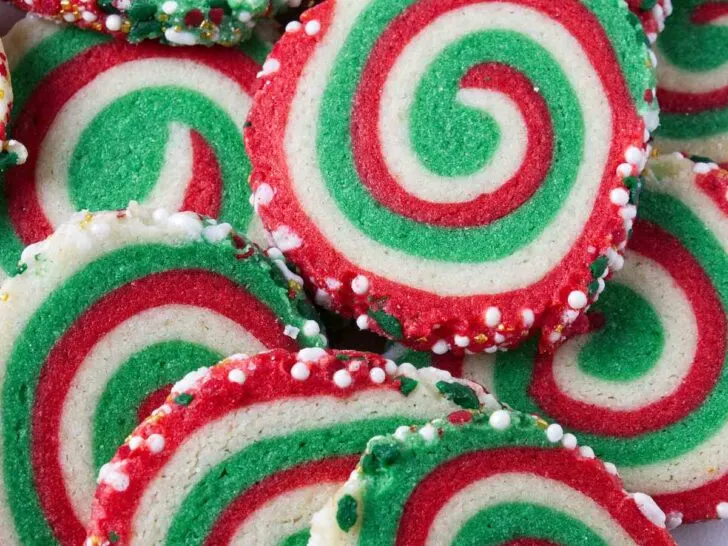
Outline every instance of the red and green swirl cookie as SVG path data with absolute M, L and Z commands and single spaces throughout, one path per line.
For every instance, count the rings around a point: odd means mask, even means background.
M 630 495 L 625 492 L 613 466 L 598 461 L 589 447 L 577 448 L 576 437 L 532 416 L 506 410 L 487 413 L 461 411 L 419 427 L 400 427 L 393 435 L 371 439 L 355 473 L 312 519 L 310 546 L 478 545 L 539 546 L 553 545 L 572 546 L 667 546 L 675 544 L 665 529 L 665 516 L 650 497 L 641 493 Z
M 263 69 L 263 84 L 252 109 L 245 140 L 253 165 L 252 183 L 262 218 L 275 241 L 340 313 L 357 318 L 358 325 L 435 353 L 490 350 L 514 346 L 534 327 L 543 327 L 546 347 L 559 343 L 566 325 L 561 317 L 567 311 L 578 316 L 592 300 L 593 264 L 608 259 L 616 265 L 636 210 L 629 192 L 646 161 L 646 141 L 657 120 L 656 106 L 645 99 L 645 91 L 655 86 L 642 31 L 621 0 L 517 0 L 494 2 L 487 0 L 330 0 L 306 12 L 275 46 Z
M 27 158 L 27 151 L 21 144 L 14 140 L 9 139 L 7 130 L 7 126 L 10 122 L 10 117 L 13 101 L 13 94 L 7 57 L 3 47 L 2 41 L 0 41 L 0 170 L 18 164 L 22 164 Z
M 232 46 L 253 36 L 256 24 L 261 18 L 270 16 L 290 6 L 297 7 L 301 0 L 11 0 L 19 8 L 55 21 L 69 23 L 84 29 L 105 33 L 135 43 L 150 39 L 169 45 L 183 46 L 220 44 L 226 46 Z
M 24 250 L 19 273 L 0 286 L 0 383 L 2 387 L 0 502 L 0 543 L 4 546 L 76 546 L 83 543 L 98 471 L 137 423 L 164 400 L 172 383 L 186 373 L 235 352 L 255 352 L 271 347 L 323 346 L 326 341 L 299 284 L 283 262 L 268 260 L 256 246 L 236 234 L 229 226 L 187 212 L 171 214 L 132 206 L 123 212 L 78 213 L 51 237 Z
M 668 515 L 670 525 L 712 518 L 728 518 L 728 274 L 728 173 L 705 163 L 694 163 L 678 156 L 666 156 L 650 164 L 660 181 L 649 181 L 640 203 L 640 214 L 628 250 L 625 268 L 608 281 L 610 285 L 590 311 L 589 331 L 566 342 L 552 356 L 538 355 L 534 344 L 493 359 L 466 357 L 462 370 L 451 368 L 453 372 L 482 382 L 505 402 L 521 410 L 539 414 L 555 420 L 584 439 L 599 456 L 617 465 L 628 489 L 643 491 L 653 496 Z
M 98 34 L 28 18 L 18 23 L 4 41 L 14 76 L 15 103 L 12 122 L 13 136 L 29 146 L 30 158 L 26 164 L 6 174 L 0 216 L 0 266 L 7 272 L 13 272 L 22 248 L 48 236 L 76 210 L 112 210 L 125 207 L 133 199 L 153 208 L 162 207 L 172 210 L 191 210 L 228 222 L 257 242 L 264 240 L 249 203 L 250 191 L 247 181 L 250 169 L 243 142 L 243 127 L 252 100 L 259 64 L 251 54 L 235 48 L 169 48 L 153 42 L 133 45 Z
M 656 45 L 658 85 L 657 92 L 662 113 L 660 127 L 656 134 L 656 145 L 662 153 L 677 151 L 711 158 L 720 164 L 728 165 L 728 0 L 682 0 L 675 3 L 675 9 Z
M 399 366 L 377 355 L 350 351 L 328 352 L 318 349 L 304 349 L 297 353 L 276 350 L 250 358 L 231 358 L 214 367 L 201 369 L 176 385 L 167 401 L 130 435 L 111 461 L 101 469 L 86 546 L 97 546 L 111 543 L 121 546 L 158 544 L 222 546 L 229 544 L 281 545 L 306 544 L 308 524 L 314 511 L 347 480 L 370 438 L 411 422 L 423 423 L 452 411 L 500 406 L 476 384 L 451 378 L 450 374 L 433 368 L 418 370 L 407 364 Z

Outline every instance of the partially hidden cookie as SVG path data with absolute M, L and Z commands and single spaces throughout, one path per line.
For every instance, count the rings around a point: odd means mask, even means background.
M 505 410 L 488 413 L 460 411 L 420 427 L 400 427 L 391 436 L 373 438 L 349 480 L 312 519 L 310 546 L 360 545 L 364 546 L 475 545 L 550 545 L 657 546 L 675 544 L 664 527 L 665 515 L 646 494 L 638 493 L 631 495 L 624 491 L 613 465 L 596 460 L 590 447 L 577 447 L 577 439 L 555 424 L 549 425 L 533 416 Z
M 169 213 L 132 206 L 126 211 L 76 214 L 70 222 L 60 226 L 53 236 L 24 250 L 18 274 L 0 285 L 0 384 L 2 388 L 2 429 L 0 489 L 0 543 L 4 546 L 77 546 L 84 541 L 98 471 L 139 421 L 164 400 L 174 382 L 184 374 L 235 352 L 254 352 L 273 347 L 323 346 L 326 340 L 295 276 L 279 258 L 274 262 L 224 224 L 201 218 L 193 213 Z
M 626 0 L 629 7 L 637 16 L 641 22 L 647 38 L 650 44 L 654 43 L 660 33 L 664 30 L 666 20 L 671 14 L 673 9 L 672 4 L 672 0 Z
M 589 305 L 598 288 L 591 267 L 605 259 L 616 265 L 636 211 L 630 195 L 647 158 L 649 130 L 656 128 L 657 108 L 649 92 L 655 85 L 643 31 L 624 3 L 617 0 L 520 0 L 508 3 L 449 0 L 412 0 L 394 3 L 383 0 L 330 1 L 305 12 L 300 23 L 290 24 L 263 67 L 263 82 L 251 112 L 245 141 L 254 167 L 251 182 L 263 221 L 279 248 L 296 263 L 318 291 L 318 299 L 367 328 L 423 350 L 473 352 L 516 346 L 534 328 L 542 327 L 544 348 L 558 345 L 569 322 Z
M 656 134 L 655 144 L 661 153 L 678 152 L 710 158 L 728 167 L 728 3 L 724 0 L 682 0 L 675 3 L 675 9 L 656 45 L 658 86 L 657 93 L 662 113 L 660 126 Z
M 411 422 L 421 423 L 453 411 L 483 407 L 494 409 L 500 406 L 476 384 L 452 378 L 448 373 L 432 368 L 417 370 L 407 363 L 399 366 L 377 355 L 350 351 L 327 352 L 317 349 L 304 349 L 297 353 L 273 351 L 247 359 L 233 357 L 210 369 L 204 368 L 177 383 L 167 401 L 134 431 L 109 463 L 101 469 L 86 546 L 148 544 L 224 545 L 228 544 L 285 545 L 306 544 L 309 521 L 315 510 L 347 480 L 370 438 Z
M 13 101 L 13 94 L 9 69 L 7 59 L 3 46 L 2 41 L 0 41 L 0 170 L 24 162 L 27 158 L 27 150 L 18 142 L 9 138 L 8 134 L 7 125 L 9 124 Z
M 84 29 L 109 34 L 116 38 L 138 43 L 144 40 L 157 40 L 165 44 L 174 46 L 213 45 L 233 46 L 254 36 L 257 22 L 282 10 L 300 5 L 301 0 L 75 0 L 13 0 L 14 4 L 21 9 L 58 22 L 71 24 Z
M 649 493 L 667 514 L 669 524 L 728 517 L 728 353 L 728 173 L 706 163 L 694 163 L 678 156 L 667 156 L 651 162 L 651 168 L 662 181 L 650 180 L 640 202 L 640 219 L 636 222 L 624 269 L 615 275 L 589 314 L 588 331 L 567 341 L 552 356 L 538 355 L 534 344 L 496 358 L 466 357 L 461 368 L 450 366 L 453 373 L 480 381 L 504 402 L 523 411 L 533 412 L 558 421 L 593 447 L 597 455 L 617 465 L 628 489 Z
M 172 210 L 190 210 L 228 222 L 256 242 L 265 241 L 249 200 L 250 190 L 247 181 L 250 169 L 243 142 L 243 128 L 255 88 L 259 62 L 266 50 L 230 48 L 171 48 L 151 42 L 133 45 L 98 34 L 60 26 L 31 17 L 18 23 L 4 40 L 13 74 L 15 99 L 12 123 L 13 137 L 29 146 L 29 162 L 5 174 L 0 209 L 0 268 L 11 274 L 24 246 L 44 239 L 76 210 L 111 210 L 124 208 L 132 199 L 154 208 L 163 207 Z

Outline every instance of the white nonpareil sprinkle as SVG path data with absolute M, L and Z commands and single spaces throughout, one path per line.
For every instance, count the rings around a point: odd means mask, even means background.
M 310 375 L 310 370 L 306 364 L 302 362 L 296 362 L 291 369 L 291 376 L 295 379 L 299 381 L 303 381 L 307 379 Z
M 595 454 L 592 448 L 588 446 L 581 446 L 579 450 L 581 456 L 585 458 L 591 459 L 595 459 Z
M 411 434 L 411 429 L 407 426 L 400 426 L 395 430 L 394 435 L 395 439 L 403 443 L 407 437 Z
M 511 422 L 511 418 L 510 413 L 506 410 L 497 410 L 491 414 L 489 419 L 489 423 L 491 427 L 497 430 L 504 430 L 509 427 Z
M 302 27 L 301 23 L 297 21 L 291 21 L 286 25 L 285 30 L 286 32 L 291 33 L 299 31 Z
M 269 205 L 272 201 L 274 196 L 274 190 L 269 184 L 265 183 L 261 183 L 257 188 L 252 198 L 254 209 L 255 207 L 256 212 L 260 206 L 265 206 Z
M 496 307 L 490 307 L 486 310 L 484 319 L 486 326 L 493 328 L 497 326 L 501 320 L 501 311 Z
M 197 38 L 194 33 L 183 31 L 179 31 L 172 27 L 165 30 L 165 37 L 169 42 L 180 45 L 197 45 Z
M 628 204 L 630 195 L 627 189 L 623 188 L 614 188 L 610 193 L 610 201 L 614 204 L 619 206 L 623 206 Z
M 105 25 L 108 30 L 112 32 L 116 32 L 120 30 L 122 24 L 122 20 L 120 16 L 115 14 L 112 14 L 107 17 L 105 21 Z
M 162 4 L 161 8 L 164 13 L 168 15 L 171 15 L 175 13 L 178 8 L 178 4 L 176 1 L 172 0 L 167 0 Z
M 226 239 L 230 234 L 232 230 L 232 226 L 228 223 L 219 223 L 221 224 L 210 225 L 205 227 L 202 232 L 203 238 L 207 241 L 214 244 L 219 243 Z
M 421 428 L 418 432 L 419 434 L 425 441 L 430 442 L 434 440 L 436 436 L 436 430 L 432 424 L 428 423 Z
M 568 303 L 571 308 L 579 310 L 585 308 L 588 302 L 588 299 L 585 293 L 579 290 L 575 290 L 570 293 L 568 297 Z
M 340 388 L 348 388 L 352 383 L 352 378 L 349 372 L 345 369 L 341 369 L 333 374 L 333 380 L 336 386 Z
M 616 475 L 618 474 L 616 466 L 613 463 L 609 462 L 603 462 L 605 469 L 609 474 L 617 476 Z
M 683 520 L 683 514 L 680 512 L 672 512 L 668 514 L 667 513 L 665 525 L 668 530 L 674 529 L 678 527 L 682 524 Z
M 662 528 L 665 528 L 666 518 L 665 514 L 650 496 L 643 493 L 638 492 L 631 495 L 637 506 L 645 517 L 655 525 Z
M 521 316 L 523 323 L 524 327 L 529 328 L 534 324 L 535 320 L 535 316 L 534 311 L 528 308 L 524 308 L 526 309 L 521 310 Z
M 238 15 L 238 19 L 240 22 L 245 23 L 249 22 L 252 20 L 252 16 L 250 12 L 246 11 L 241 11 Z
M 353 292 L 358 295 L 363 295 L 367 293 L 369 289 L 369 281 L 366 276 L 362 275 L 357 275 L 351 282 L 351 287 Z
M 305 31 L 307 35 L 312 36 L 318 34 L 321 28 L 321 23 L 317 20 L 312 20 L 307 22 L 305 26 Z
M 130 481 L 128 475 L 122 471 L 121 471 L 119 463 L 107 463 L 102 466 L 99 472 L 97 483 L 100 484 L 104 483 L 112 487 L 115 491 L 122 492 L 128 488 Z
M 209 367 L 202 367 L 187 374 L 171 388 L 171 394 L 179 394 L 185 392 L 209 375 Z
M 138 436 L 133 436 L 129 441 L 128 445 L 131 451 L 138 449 L 141 445 L 142 445 L 144 441 L 142 437 Z
M 369 328 L 369 317 L 364 314 L 357 316 L 356 321 L 357 327 L 361 330 L 368 330 Z
M 456 334 L 454 337 L 454 342 L 457 347 L 463 348 L 469 346 L 470 342 L 470 338 L 466 336 L 461 336 Z
M 450 349 L 449 344 L 444 340 L 438 340 L 432 347 L 431 349 L 434 354 L 441 355 L 447 353 Z
M 545 432 L 548 440 L 553 443 L 559 442 L 563 438 L 564 432 L 562 427 L 558 424 L 552 424 L 547 427 Z
M 319 324 L 313 320 L 307 320 L 303 326 L 302 331 L 305 336 L 310 337 L 318 335 L 321 331 Z
M 326 357 L 328 354 L 325 350 L 321 348 L 305 348 L 300 350 L 297 354 L 297 360 L 304 362 L 317 362 Z
M 154 434 L 151 435 L 147 438 L 146 443 L 151 453 L 156 454 L 160 453 L 164 449 L 165 443 L 165 438 L 160 434 Z
M 694 164 L 692 171 L 697 174 L 706 174 L 710 172 L 719 168 L 716 163 L 699 162 Z
M 574 435 L 570 433 L 565 433 L 562 439 L 562 444 L 565 448 L 570 449 L 574 449 L 577 447 L 578 443 L 577 439 Z
M 299 248 L 302 244 L 302 240 L 289 226 L 281 225 L 276 228 L 271 234 L 276 247 L 285 252 Z
M 286 325 L 284 328 L 284 335 L 285 335 L 295 340 L 298 336 L 300 332 L 299 328 L 296 327 L 291 325 Z
M 394 361 L 390 360 L 386 360 L 385 365 L 385 372 L 389 375 L 393 375 L 398 372 L 398 367 L 396 363 Z
M 386 374 L 383 369 L 379 367 L 375 367 L 370 370 L 370 378 L 372 382 L 376 384 L 380 384 L 384 382 L 386 378 Z
M 716 508 L 716 512 L 717 516 L 721 519 L 728 519 L 728 502 L 721 502 L 717 504 Z
M 232 369 L 228 374 L 228 381 L 239 384 L 244 384 L 246 380 L 246 375 L 242 370 L 238 369 Z

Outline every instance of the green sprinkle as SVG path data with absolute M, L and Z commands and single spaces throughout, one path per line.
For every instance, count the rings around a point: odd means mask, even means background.
M 365 455 L 362 460 L 362 468 L 365 473 L 371 474 L 392 464 L 399 458 L 400 454 L 399 446 L 394 443 L 388 442 L 386 443 L 379 443 L 372 446 Z
M 183 393 L 178 395 L 178 396 L 174 398 L 174 402 L 180 405 L 185 406 L 189 405 L 192 401 L 194 397 L 192 395 L 185 393 Z
M 593 280 L 588 286 L 589 297 L 594 297 L 596 294 L 599 288 L 599 283 L 597 280 Z
M 338 360 L 343 361 L 347 361 L 351 360 L 351 357 L 349 355 L 343 354 L 338 354 L 334 357 Z
M 118 542 L 120 538 L 120 537 L 116 532 L 112 531 L 110 531 L 108 537 L 109 535 L 109 542 L 113 544 Z
M 356 524 L 357 518 L 357 510 L 358 504 L 356 500 L 353 496 L 347 494 L 338 500 L 336 518 L 339 528 L 346 532 L 347 532 Z
M 418 381 L 415 380 L 408 377 L 403 376 L 399 378 L 400 384 L 400 390 L 403 395 L 407 396 L 418 386 Z
M 713 160 L 704 156 L 696 155 L 692 155 L 689 159 L 695 163 L 713 163 Z
M 453 382 L 449 383 L 444 381 L 440 381 L 436 383 L 436 387 L 444 397 L 465 409 L 480 409 L 480 404 L 478 398 L 474 390 L 467 386 L 457 382 Z
M 374 319 L 381 329 L 390 337 L 394 339 L 401 339 L 403 336 L 403 331 L 401 323 L 397 318 L 383 311 L 378 311 L 370 310 L 366 312 L 370 317 Z
M 652 10 L 657 3 L 657 0 L 642 0 L 640 7 L 641 11 L 648 11 Z
M 590 269 L 593 278 L 600 278 L 605 272 L 608 265 L 608 258 L 605 256 L 601 256 L 591 263 Z
M 27 270 L 28 267 L 26 263 L 19 263 L 16 270 L 16 275 L 19 275 L 23 273 Z

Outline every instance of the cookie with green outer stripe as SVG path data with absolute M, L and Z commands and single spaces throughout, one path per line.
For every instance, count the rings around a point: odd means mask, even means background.
M 593 451 L 587 446 L 577 448 L 576 437 L 533 416 L 507 410 L 491 412 L 460 411 L 422 426 L 402 426 L 391 435 L 372 438 L 355 471 L 344 486 L 313 517 L 309 546 L 330 546 L 357 545 L 368 546 L 481 545 L 644 546 L 667 546 L 675 544 L 665 529 L 665 516 L 650 497 L 641 493 L 630 495 L 625 491 L 613 465 L 595 460 Z
M 228 222 L 257 242 L 265 241 L 249 200 L 250 190 L 247 181 L 250 169 L 243 142 L 243 128 L 266 48 L 203 48 L 169 48 L 153 42 L 133 45 L 95 33 L 56 25 L 32 17 L 18 22 L 4 40 L 14 77 L 15 102 L 12 118 L 12 135 L 29 146 L 30 158 L 26 164 L 5 174 L 0 209 L 0 267 L 11 274 L 23 247 L 47 237 L 76 210 L 113 210 L 125 207 L 132 199 L 151 207 L 193 211 Z
M 78 213 L 47 239 L 24 250 L 18 274 L 0 286 L 0 383 L 2 387 L 0 501 L 0 543 L 4 546 L 77 546 L 83 542 L 98 471 L 138 422 L 165 399 L 172 383 L 189 371 L 216 362 L 225 355 L 277 347 L 323 346 L 326 341 L 295 274 L 287 269 L 279 254 L 270 259 L 227 225 L 187 212 L 170 214 L 163 209 L 152 210 L 133 205 L 119 212 Z
M 370 438 L 411 422 L 425 423 L 436 416 L 467 408 L 500 408 L 496 401 L 479 386 L 433 368 L 418 370 L 408 364 L 398 366 L 380 356 L 362 352 L 304 349 L 297 353 L 278 350 L 247 358 L 232 357 L 218 365 L 189 375 L 176 385 L 167 401 L 133 432 L 109 463 L 101 469 L 86 546 L 114 545 L 207 545 L 248 544 L 263 545 L 306 544 L 308 522 L 316 509 L 346 481 Z
M 663 113 L 660 127 L 656 134 L 655 143 L 661 153 L 678 152 L 710 158 L 728 167 L 728 0 L 681 0 L 675 3 L 675 11 L 668 21 L 665 30 L 656 43 L 658 87 L 657 94 Z
M 485 352 L 519 345 L 533 329 L 541 328 L 545 351 L 559 344 L 570 326 L 596 296 L 605 264 L 616 270 L 636 211 L 633 200 L 648 153 L 649 132 L 658 124 L 652 63 L 641 26 L 622 0 L 509 0 L 330 0 L 305 12 L 300 23 L 291 25 L 268 57 L 246 130 L 246 143 L 253 165 L 251 181 L 260 215 L 277 245 L 296 264 L 335 311 L 355 318 L 358 325 L 425 351 Z
M 610 285 L 590 311 L 584 333 L 569 340 L 551 356 L 538 355 L 534 342 L 517 351 L 492 358 L 470 356 L 448 367 L 454 374 L 479 381 L 508 405 L 558 421 L 589 444 L 597 454 L 617 465 L 628 489 L 649 493 L 667 514 L 669 526 L 706 519 L 728 518 L 728 345 L 728 173 L 709 163 L 694 162 L 677 154 L 651 160 L 649 168 L 652 172 L 640 201 L 640 215 L 628 248 L 625 268 L 606 283 Z
M 2 42 L 0 40 L 0 170 L 18 164 L 22 164 L 27 158 L 27 150 L 18 142 L 8 138 L 7 126 L 10 121 L 10 113 L 12 108 L 13 98 L 13 94 L 9 69 Z
M 254 36 L 256 23 L 290 7 L 300 6 L 300 0 L 11 0 L 20 9 L 53 21 L 73 24 L 84 29 L 109 34 L 116 38 L 136 43 L 146 40 L 157 40 L 165 44 L 174 46 L 213 45 L 233 46 Z

